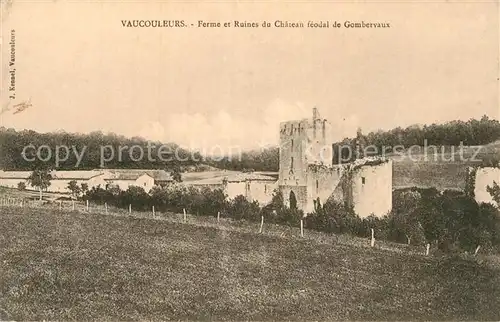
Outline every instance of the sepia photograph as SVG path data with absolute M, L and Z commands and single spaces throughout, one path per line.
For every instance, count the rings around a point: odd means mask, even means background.
M 137 1 L 0 0 L 0 321 L 500 321 L 500 6 L 498 0 L 300 1 Z

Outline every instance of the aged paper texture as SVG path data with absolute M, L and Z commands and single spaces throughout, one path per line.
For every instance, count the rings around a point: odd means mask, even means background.
M 500 185 L 499 1 L 125 1 L 0 1 L 0 320 L 500 320 Z

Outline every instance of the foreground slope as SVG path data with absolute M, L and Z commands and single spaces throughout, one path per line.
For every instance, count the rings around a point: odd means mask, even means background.
M 9 318 L 21 320 L 112 319 L 213 319 L 217 320 L 322 319 L 438 319 L 442 320 L 471 319 L 499 320 L 500 316 L 500 272 L 469 261 L 439 259 L 336 244 L 319 244 L 309 240 L 273 237 L 170 222 L 91 214 L 51 212 L 39 209 L 3 209 L 0 214 L 0 311 Z

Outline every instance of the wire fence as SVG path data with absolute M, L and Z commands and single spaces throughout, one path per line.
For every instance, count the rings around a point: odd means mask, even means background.
M 430 255 L 428 243 L 424 248 L 384 241 L 376 240 L 372 230 L 371 238 L 364 238 L 346 235 L 327 234 L 313 230 L 305 229 L 302 220 L 300 227 L 287 226 L 269 223 L 265 223 L 263 216 L 259 222 L 241 221 L 223 217 L 220 212 L 215 216 L 200 216 L 188 213 L 185 209 L 182 213 L 166 212 L 157 211 L 153 205 L 149 211 L 134 209 L 131 204 L 127 209 L 101 204 L 78 200 L 39 200 L 26 198 L 6 197 L 0 197 L 0 207 L 5 208 L 43 209 L 65 213 L 72 212 L 84 214 L 97 214 L 114 216 L 139 218 L 166 221 L 174 223 L 184 223 L 193 225 L 234 231 L 246 233 L 257 233 L 268 236 L 273 237 L 313 240 L 319 243 L 349 245 L 360 247 L 374 248 L 387 251 L 417 255 Z
M 73 200 L 59 200 L 51 201 L 26 198 L 4 197 L 0 197 L 0 207 L 34 208 L 39 209 L 55 210 L 67 212 L 74 211 L 74 212 L 87 213 L 102 214 L 117 215 L 143 217 L 161 219 L 165 217 L 166 213 L 157 212 L 152 206 L 151 212 L 146 212 L 142 210 L 134 210 L 131 204 L 127 209 L 118 208 L 113 206 L 108 206 L 106 203 L 102 204 L 93 203 L 89 201 Z M 174 215 L 173 213 L 169 213 L 170 215 Z

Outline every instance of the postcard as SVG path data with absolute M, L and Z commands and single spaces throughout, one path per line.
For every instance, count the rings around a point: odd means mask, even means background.
M 331 320 L 500 320 L 500 14 L 498 1 L 153 1 L 45 1 L 1 0 L 0 35 L 0 320 L 219 320 L 224 321 Z

